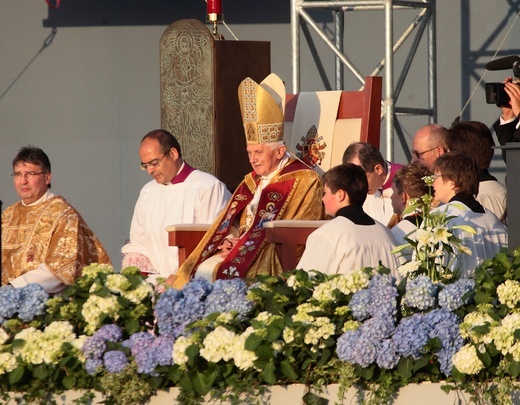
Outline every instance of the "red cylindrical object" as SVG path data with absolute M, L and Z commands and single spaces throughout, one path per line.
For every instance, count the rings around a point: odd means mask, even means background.
M 222 0 L 207 0 L 207 13 L 210 14 L 222 14 Z

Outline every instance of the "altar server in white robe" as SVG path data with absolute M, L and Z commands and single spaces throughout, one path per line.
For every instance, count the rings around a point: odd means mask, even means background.
M 424 179 L 427 176 L 432 175 L 426 167 L 415 164 L 410 164 L 403 167 L 396 172 L 392 186 L 393 191 L 391 198 L 394 213 L 400 216 L 401 220 L 390 229 L 393 234 L 398 245 L 406 244 L 405 236 L 414 240 L 414 234 L 418 227 L 422 222 L 422 212 L 421 202 L 424 195 L 434 194 L 432 189 L 427 185 Z M 419 204 L 415 210 L 404 213 L 412 204 Z
M 396 258 L 391 252 L 396 246 L 395 240 L 390 230 L 364 212 L 363 204 L 367 195 L 368 185 L 367 177 L 363 168 L 350 162 L 333 168 L 323 175 L 324 192 L 323 201 L 326 213 L 335 217 L 330 221 L 316 230 L 308 237 L 304 253 L 297 267 L 306 271 L 315 270 L 329 274 L 345 274 L 364 267 L 377 267 L 380 262 L 391 270 L 395 276 L 398 263 Z
M 195 169 L 183 161 L 179 143 L 173 135 L 164 130 L 154 130 L 143 137 L 139 151 L 141 163 L 140 167 L 154 178 L 142 188 L 134 210 L 130 231 L 130 241 L 122 248 L 123 260 L 123 267 L 134 265 L 149 276 L 149 281 L 154 283 L 158 277 L 166 279 L 178 269 L 178 247 L 168 245 L 168 235 L 165 226 L 176 224 L 211 224 L 228 202 L 230 194 L 225 185 L 212 175 Z
M 479 168 L 475 158 L 463 151 L 452 151 L 438 157 L 435 162 L 433 168 L 435 179 L 433 184 L 436 200 L 443 204 L 435 209 L 446 211 L 452 218 L 448 223 L 448 227 L 453 229 L 453 233 L 462 240 L 463 244 L 471 251 L 471 255 L 460 253 L 450 266 L 453 270 L 459 270 L 462 278 L 467 278 L 472 276 L 476 267 L 486 259 L 494 257 L 503 248 L 508 248 L 508 238 L 507 229 L 493 213 L 485 208 L 473 197 L 478 194 L 479 180 Z M 460 229 L 452 228 L 461 225 L 471 226 L 476 233 L 472 234 Z

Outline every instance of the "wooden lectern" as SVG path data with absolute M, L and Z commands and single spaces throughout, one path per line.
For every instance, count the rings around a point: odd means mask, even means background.
M 270 74 L 270 42 L 248 41 L 231 41 L 215 39 L 206 25 L 196 19 L 179 20 L 171 25 L 164 31 L 160 41 L 161 126 L 173 134 L 179 140 L 184 160 L 195 168 L 211 173 L 225 183 L 231 192 L 251 169 L 247 158 L 245 137 L 238 99 L 238 86 L 243 79 L 250 77 L 258 83 Z

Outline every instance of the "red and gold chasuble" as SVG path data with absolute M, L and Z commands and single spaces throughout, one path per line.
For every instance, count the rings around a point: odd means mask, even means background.
M 294 183 L 294 180 L 276 183 L 267 185 L 262 192 L 251 228 L 241 235 L 238 242 L 217 269 L 216 279 L 234 278 L 238 277 L 245 278 L 247 271 L 264 242 L 265 234 L 263 223 L 277 218 L 286 202 Z M 215 253 L 223 238 L 228 234 L 230 226 L 234 223 L 235 218 L 245 210 L 248 202 L 252 200 L 253 195 L 245 183 L 242 183 L 234 194 L 228 213 L 220 225 L 217 232 L 203 251 L 197 263 L 196 267 L 203 261 Z M 260 180 L 256 180 L 257 185 Z
M 323 192 L 321 181 L 317 173 L 298 161 L 290 160 L 288 164 L 280 171 L 262 191 L 250 228 L 245 230 L 241 229 L 239 241 L 221 263 L 215 266 L 213 275 L 215 279 L 220 279 L 240 277 L 245 278 L 253 277 L 258 273 L 278 275 L 282 270 L 273 245 L 265 242 L 265 230 L 262 226 L 264 222 L 280 219 L 295 219 L 318 220 L 323 218 L 322 198 Z M 248 204 L 252 201 L 260 181 L 255 172 L 251 172 L 238 187 L 224 211 L 203 238 L 197 247 L 180 267 L 173 279 L 173 287 L 182 288 L 195 274 L 200 264 L 218 252 L 218 247 L 229 233 L 231 226 L 239 222 L 243 225 Z

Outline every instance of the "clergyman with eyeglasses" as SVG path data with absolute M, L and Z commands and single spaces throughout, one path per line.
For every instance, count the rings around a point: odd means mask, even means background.
M 111 264 L 109 256 L 99 240 L 80 215 L 63 197 L 54 195 L 50 190 L 52 174 L 49 158 L 42 149 L 33 146 L 21 147 L 12 163 L 14 187 L 21 200 L 5 209 L 2 214 L 2 285 L 10 284 L 19 288 L 31 283 L 38 283 L 50 294 L 59 292 L 67 285 L 72 284 L 81 274 L 83 267 L 93 263 L 102 263 Z
M 169 132 L 161 129 L 152 131 L 143 137 L 139 148 L 140 168 L 154 178 L 142 188 L 135 207 L 130 229 L 130 240 L 122 249 L 124 267 L 132 265 L 137 267 L 148 276 L 148 281 L 156 285 L 158 277 L 165 279 L 176 271 L 179 265 L 177 247 L 168 245 L 168 234 L 165 229 L 167 225 L 180 224 L 211 224 L 226 205 L 231 195 L 224 184 L 212 175 L 195 169 L 183 160 L 180 145 L 176 138 Z
M 412 163 L 418 164 L 425 167 L 432 172 L 433 165 L 438 156 L 448 152 L 447 139 L 448 132 L 446 128 L 438 124 L 429 124 L 418 129 L 413 138 L 411 151 L 412 155 Z

